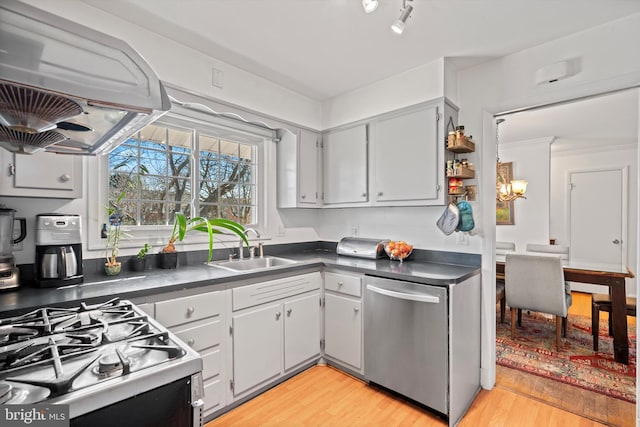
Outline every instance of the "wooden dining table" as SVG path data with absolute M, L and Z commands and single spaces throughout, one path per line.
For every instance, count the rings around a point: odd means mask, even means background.
M 581 263 L 569 261 L 563 265 L 565 281 L 593 284 L 607 286 L 611 297 L 612 306 L 610 315 L 612 316 L 613 330 L 614 358 L 618 363 L 629 364 L 629 350 L 627 326 L 626 301 L 626 292 L 625 285 L 626 279 L 635 277 L 628 267 L 604 264 Z M 504 280 L 505 264 L 505 257 L 496 256 L 496 277 Z

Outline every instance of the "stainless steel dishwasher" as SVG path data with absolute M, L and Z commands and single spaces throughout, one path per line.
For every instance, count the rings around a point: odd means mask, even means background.
M 448 416 L 448 317 L 447 288 L 368 276 L 365 276 L 364 313 L 364 375 L 367 380 L 392 390 L 423 404 L 443 414 Z

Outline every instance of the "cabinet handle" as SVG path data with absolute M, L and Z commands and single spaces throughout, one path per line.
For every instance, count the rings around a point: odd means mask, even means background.
M 287 317 L 290 317 L 292 312 L 292 309 L 287 309 Z
M 378 192 L 377 195 L 379 196 L 383 196 L 383 192 Z
M 338 283 L 339 288 L 340 287 L 344 285 L 345 284 L 341 281 L 339 282 Z
M 189 339 L 188 339 L 187 343 L 189 346 L 193 346 L 194 342 L 195 344 L 195 339 L 191 338 Z
M 189 317 L 194 313 L 195 309 L 194 307 L 188 307 L 186 311 L 187 318 L 188 317 Z
M 279 320 L 280 316 L 281 316 L 281 312 L 276 312 L 275 315 L 275 319 L 278 320 Z
M 68 182 L 71 178 L 72 177 L 68 174 L 64 174 L 60 176 L 60 180 L 63 182 Z
M 9 175 L 12 176 L 16 174 L 15 164 L 9 164 Z
M 612 243 L 617 245 L 618 243 L 619 245 L 620 241 L 619 239 L 614 239 L 612 242 Z
M 301 197 L 303 199 L 307 198 L 306 197 L 306 194 L 302 194 Z
M 354 307 L 353 309 L 354 313 L 358 313 L 359 312 L 359 308 L 358 307 Z
M 367 193 L 365 192 L 363 192 L 361 196 L 363 197 L 367 197 Z

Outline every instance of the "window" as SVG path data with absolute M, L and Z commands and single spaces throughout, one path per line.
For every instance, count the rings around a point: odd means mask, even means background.
M 221 217 L 236 221 L 245 225 L 257 223 L 257 179 L 258 139 L 245 137 L 228 132 L 224 133 L 195 121 L 167 118 L 149 125 L 111 152 L 108 159 L 109 175 L 108 203 L 119 210 L 124 225 L 172 225 L 175 212 L 183 212 L 186 216 Z

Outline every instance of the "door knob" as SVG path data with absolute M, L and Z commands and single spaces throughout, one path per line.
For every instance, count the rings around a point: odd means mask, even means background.
M 615 238 L 612 242 L 612 243 L 617 245 L 617 244 L 621 243 L 620 240 L 616 239 Z
M 287 317 L 290 317 L 292 313 L 292 309 L 287 309 Z
M 281 313 L 282 312 L 276 312 L 275 315 L 275 319 L 278 320 L 280 319 Z

